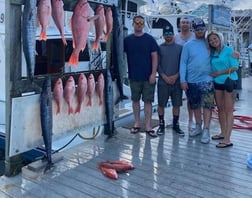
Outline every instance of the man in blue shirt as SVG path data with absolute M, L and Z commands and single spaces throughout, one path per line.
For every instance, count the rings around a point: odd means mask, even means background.
M 201 139 L 201 143 L 210 143 L 210 138 L 209 129 L 210 125 L 212 110 L 214 107 L 214 92 L 213 79 L 210 75 L 211 71 L 210 58 L 208 49 L 207 49 L 205 37 L 206 27 L 204 21 L 197 18 L 193 20 L 192 25 L 195 35 L 195 39 L 188 42 L 183 46 L 180 63 L 180 80 L 182 89 L 185 90 L 188 97 L 189 103 L 191 108 L 194 112 L 196 122 L 196 126 L 194 130 L 189 132 L 189 136 L 193 137 L 199 135 L 203 132 Z M 202 119 L 204 127 L 202 131 Z M 203 119 L 202 116 L 202 107 L 203 109 Z

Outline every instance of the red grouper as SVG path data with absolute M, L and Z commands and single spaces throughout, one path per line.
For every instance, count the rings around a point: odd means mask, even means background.
M 64 97 L 66 102 L 68 106 L 68 114 L 72 114 L 74 113 L 73 106 L 75 94 L 76 89 L 75 86 L 75 82 L 73 76 L 71 76 L 67 79 L 64 89 Z
M 88 82 L 87 80 L 88 86 L 87 92 L 88 98 L 87 106 L 92 106 L 92 101 L 95 91 L 95 81 L 94 76 L 91 72 L 88 77 Z
M 82 104 L 84 102 L 87 92 L 87 79 L 84 73 L 81 73 L 79 76 L 78 80 L 77 93 L 77 100 L 78 102 L 77 107 L 75 111 L 75 113 L 80 113 Z
M 92 16 L 94 12 L 87 1 L 88 0 L 79 0 L 76 5 L 74 9 L 73 14 L 70 21 L 72 34 L 73 40 L 73 51 L 69 59 L 68 64 L 70 66 L 78 66 L 79 57 L 79 53 L 85 49 L 87 41 L 91 26 L 91 22 L 97 18 L 97 16 Z
M 58 78 L 55 83 L 54 85 L 53 92 L 53 97 L 55 102 L 57 106 L 56 113 L 56 115 L 62 112 L 61 111 L 61 110 L 63 102 L 63 83 L 61 78 Z
M 33 82 L 34 76 L 35 67 L 36 41 L 36 29 L 37 11 L 36 4 L 37 0 L 31 0 L 29 1 L 25 1 L 25 3 L 23 13 L 22 33 L 23 47 L 24 56 L 26 61 L 27 66 L 28 76 L 31 82 Z
M 47 166 L 45 170 L 51 169 L 49 168 L 52 167 L 52 130 L 53 126 L 52 111 L 52 97 L 51 82 L 51 78 L 48 74 L 45 79 L 43 83 L 42 90 L 40 97 L 40 114 L 41 126 L 42 134 L 46 152 L 46 158 L 48 162 Z
M 52 0 L 52 17 L 56 26 L 58 29 L 62 38 L 62 41 L 64 45 L 67 45 L 66 38 L 65 40 L 64 33 L 64 11 L 63 6 L 64 4 L 62 0 Z
M 99 99 L 99 104 L 100 106 L 103 105 L 104 95 L 104 77 L 103 73 L 100 73 L 98 77 L 96 89 Z
M 97 51 L 98 51 L 98 45 L 100 40 L 102 36 L 105 25 L 105 18 L 104 9 L 103 5 L 98 5 L 95 11 L 95 14 L 99 17 L 94 21 L 95 27 L 95 40 L 93 44 L 93 49 Z
M 113 20 L 112 11 L 110 7 L 108 7 L 107 9 L 106 7 L 105 13 L 106 29 L 106 31 L 104 37 L 104 41 L 107 41 L 110 34 L 111 34 L 113 27 Z
M 42 40 L 47 40 L 47 36 L 46 31 L 49 26 L 50 22 L 51 12 L 52 14 L 51 0 L 39 0 L 37 12 L 38 16 L 38 20 L 41 27 L 41 31 L 39 39 Z

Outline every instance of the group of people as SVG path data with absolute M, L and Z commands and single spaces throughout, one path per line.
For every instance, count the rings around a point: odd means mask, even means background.
M 222 140 L 215 146 L 218 148 L 225 148 L 233 145 L 230 138 L 233 124 L 233 109 L 234 105 L 236 84 L 234 83 L 233 91 L 226 90 L 224 80 L 229 76 L 235 83 L 238 79 L 237 70 L 239 65 L 237 55 L 231 47 L 224 45 L 224 40 L 222 34 L 215 32 L 211 32 L 206 35 L 207 28 L 203 20 L 197 18 L 192 20 L 186 17 L 180 18 L 180 33 L 175 35 L 172 25 L 168 24 L 163 27 L 163 34 L 164 42 L 158 45 L 154 38 L 143 31 L 145 21 L 143 16 L 139 15 L 133 18 L 133 23 L 134 33 L 128 36 L 124 40 L 124 50 L 127 56 L 128 68 L 128 77 L 130 81 L 131 96 L 134 118 L 134 125 L 131 129 L 131 133 L 138 133 L 140 130 L 140 99 L 144 102 L 145 127 L 146 133 L 152 137 L 156 137 L 165 133 L 165 108 L 170 97 L 171 99 L 173 120 L 172 127 L 175 133 L 184 137 L 184 131 L 180 129 L 179 122 L 180 108 L 182 104 L 183 91 L 185 91 L 187 98 L 187 102 L 189 126 L 189 136 L 193 137 L 201 134 L 201 142 L 206 144 L 210 142 L 210 124 L 212 111 L 217 105 L 221 133 L 212 136 L 212 140 Z M 158 82 L 157 86 L 159 126 L 156 132 L 151 126 L 152 110 L 152 104 L 154 101 L 154 97 L 156 82 L 156 73 L 158 73 Z M 192 124 L 195 119 L 195 126 Z

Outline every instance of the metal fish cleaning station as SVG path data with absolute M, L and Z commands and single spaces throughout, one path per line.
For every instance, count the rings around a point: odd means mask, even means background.
M 22 50 L 23 46 L 22 39 L 22 11 L 26 0 L 12 0 L 8 1 L 0 1 L 0 24 L 1 38 L 4 37 L 4 50 L 0 55 L 5 64 L 1 71 L 6 80 L 0 84 L 1 90 L 5 90 L 5 95 L 0 99 L 4 101 L 4 120 L 1 116 L 1 135 L 0 142 L 5 151 L 5 168 L 4 175 L 0 177 L 0 197 L 67 197 L 108 197 L 112 198 L 125 197 L 183 197 L 230 198 L 234 197 L 245 198 L 252 198 L 252 184 L 251 169 L 246 167 L 246 159 L 252 152 L 251 114 L 252 108 L 251 102 L 252 92 L 251 86 L 252 78 L 248 73 L 242 72 L 242 88 L 238 90 L 239 96 L 235 103 L 236 126 L 233 130 L 232 137 L 233 147 L 220 150 L 216 149 L 216 141 L 212 141 L 207 145 L 200 144 L 200 137 L 189 138 L 187 128 L 187 121 L 186 101 L 183 102 L 180 121 L 181 127 L 186 133 L 185 137 L 178 137 L 167 124 L 165 135 L 154 139 L 144 133 L 130 134 L 129 129 L 125 127 L 125 123 L 132 122 L 133 118 L 130 100 L 121 101 L 113 106 L 113 130 L 109 130 L 105 105 L 99 105 L 99 98 L 96 92 L 93 98 L 91 107 L 87 106 L 87 97 L 82 105 L 80 113 L 68 114 L 68 105 L 64 100 L 60 114 L 55 114 L 57 106 L 53 99 L 52 103 L 53 121 L 52 152 L 60 150 L 51 156 L 55 163 L 53 168 L 43 173 L 46 163 L 43 158 L 46 153 L 42 135 L 40 119 L 40 97 L 42 86 L 49 73 L 51 77 L 52 91 L 56 80 L 60 77 L 65 85 L 69 77 L 73 76 L 77 86 L 79 74 L 84 73 L 87 78 L 91 72 L 94 76 L 96 83 L 100 72 L 106 77 L 107 68 L 111 69 L 112 78 L 113 100 L 116 101 L 120 95 L 117 85 L 112 62 L 112 37 L 106 43 L 101 40 L 98 53 L 91 50 L 95 38 L 94 29 L 91 29 L 86 49 L 80 55 L 79 67 L 68 67 L 67 62 L 72 50 L 72 37 L 67 23 L 71 15 L 77 0 L 64 0 L 64 6 L 66 22 L 65 35 L 68 45 L 63 46 L 59 32 L 54 26 L 47 29 L 48 37 L 47 41 L 38 41 L 39 30 L 36 34 L 36 67 L 34 77 L 34 83 L 31 83 L 27 75 L 26 65 Z M 98 162 L 107 160 L 125 160 L 134 163 L 135 170 L 120 174 L 118 180 L 112 180 L 104 176 L 97 167 Z M 140 1 L 126 1 L 129 12 L 122 13 L 124 17 L 128 18 L 127 23 L 131 24 L 131 20 L 137 11 L 137 5 L 144 2 Z M 103 0 L 89 0 L 92 9 L 102 3 L 104 7 L 120 6 L 123 1 Z M 211 133 L 214 134 L 220 131 L 216 113 L 213 117 L 211 125 Z M 165 108 L 166 122 L 170 123 L 172 119 L 171 108 Z M 158 117 L 155 105 L 153 111 L 153 119 L 157 121 Z M 80 137 L 75 144 L 71 145 L 71 141 L 76 137 Z M 129 96 L 128 87 L 124 85 L 125 95 Z M 77 105 L 76 95 L 73 106 Z M 174 18 L 175 23 L 178 18 Z

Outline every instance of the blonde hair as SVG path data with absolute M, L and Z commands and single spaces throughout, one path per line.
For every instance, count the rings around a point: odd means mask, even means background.
M 224 38 L 223 34 L 215 31 L 210 31 L 212 32 L 208 33 L 207 38 L 207 42 L 211 55 L 213 54 L 216 49 L 216 48 L 211 46 L 209 43 L 209 37 L 212 35 L 214 35 L 218 37 L 220 41 L 220 46 L 221 44 L 220 48 L 222 49 L 224 46 Z

